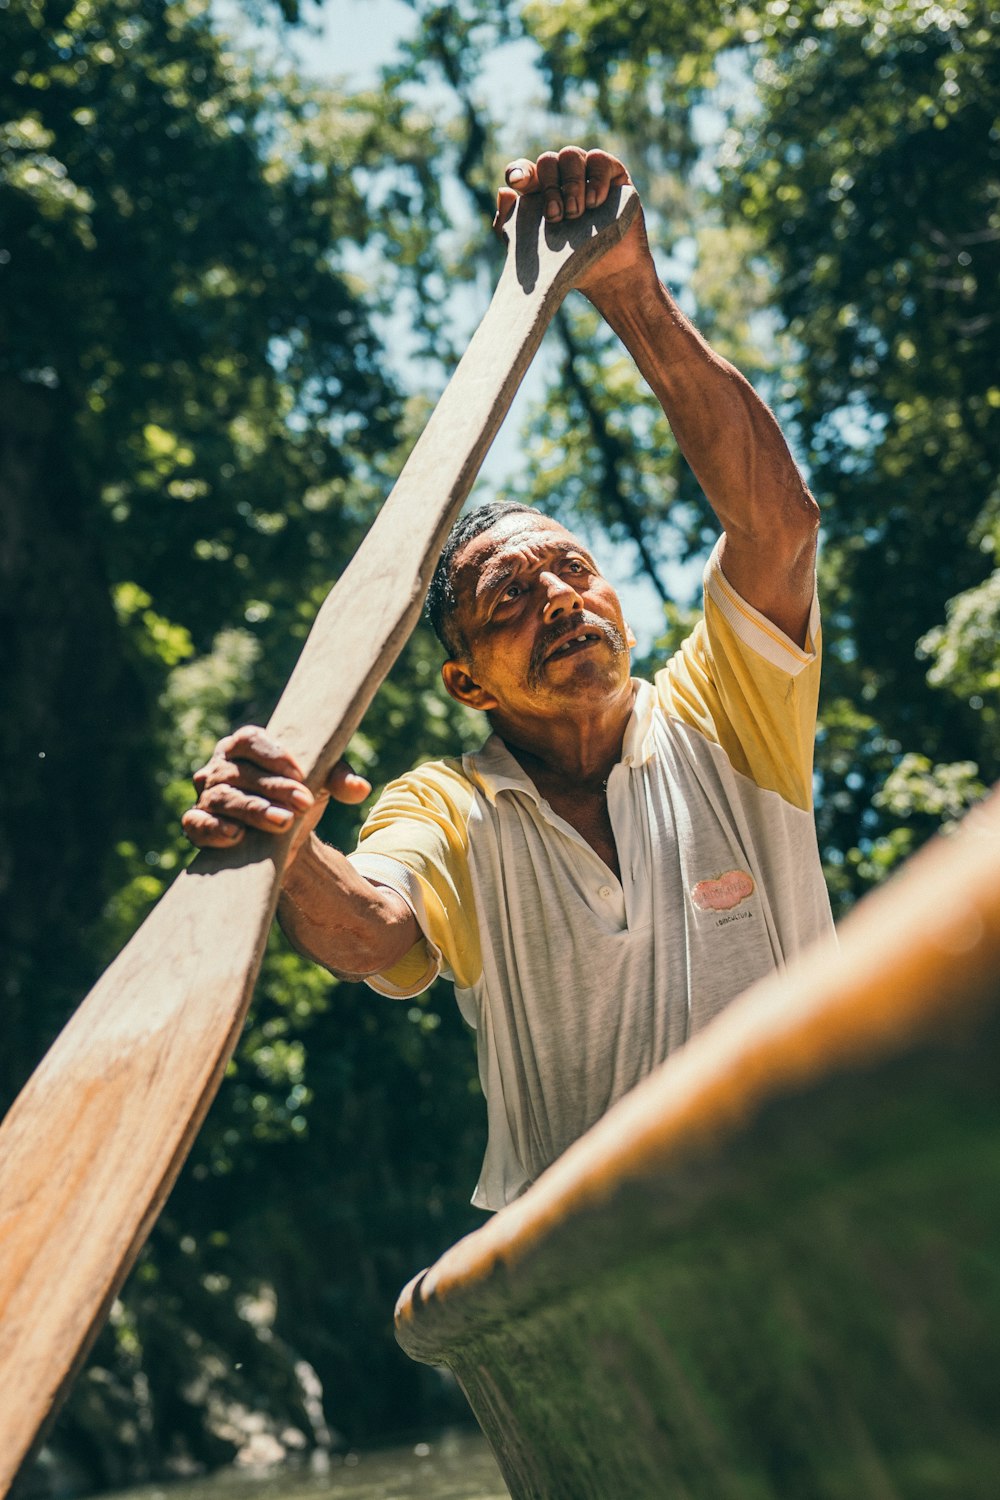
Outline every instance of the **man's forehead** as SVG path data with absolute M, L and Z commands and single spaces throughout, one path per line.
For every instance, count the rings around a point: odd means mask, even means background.
M 587 553 L 581 542 L 559 523 L 547 517 L 515 512 L 499 519 L 495 524 L 472 539 L 462 548 L 455 560 L 455 574 L 468 580 L 507 562 L 512 562 L 522 557 L 528 559 L 537 552 L 575 550 Z

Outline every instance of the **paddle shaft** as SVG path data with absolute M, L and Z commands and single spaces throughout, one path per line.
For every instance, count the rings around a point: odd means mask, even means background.
M 289 840 L 250 832 L 235 851 L 203 851 L 176 880 L 64 1029 L 0 1126 L 0 1494 L 4 1494 L 53 1417 L 161 1208 L 217 1089 L 241 1030 L 275 908 Z M 550 227 L 541 220 L 539 196 L 520 200 L 511 227 L 506 265 L 488 311 L 365 541 L 320 611 L 268 728 L 295 755 L 312 787 L 319 786 L 341 753 L 418 617 L 437 556 L 555 309 L 581 273 L 622 236 L 639 207 L 635 193 L 626 187 L 582 220 Z

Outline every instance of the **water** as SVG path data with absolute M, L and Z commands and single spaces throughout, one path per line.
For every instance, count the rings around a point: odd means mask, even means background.
M 477 1434 L 456 1432 L 407 1447 L 358 1453 L 332 1459 L 327 1474 L 273 1474 L 261 1477 L 229 1469 L 215 1477 L 165 1486 L 148 1485 L 120 1492 L 106 1500 L 509 1500 L 509 1493 L 485 1441 Z

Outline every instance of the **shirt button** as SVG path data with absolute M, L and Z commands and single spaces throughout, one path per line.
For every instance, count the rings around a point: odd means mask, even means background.
M 613 893 L 612 889 L 609 885 L 604 885 L 599 890 L 599 894 L 601 897 L 606 899 L 611 897 Z

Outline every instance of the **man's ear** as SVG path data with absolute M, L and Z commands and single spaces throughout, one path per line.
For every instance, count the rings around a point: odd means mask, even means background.
M 464 664 L 455 660 L 448 660 L 442 665 L 441 672 L 444 685 L 447 691 L 456 701 L 480 711 L 487 712 L 496 707 L 498 701 L 472 678 Z
M 627 644 L 630 649 L 637 647 L 637 640 L 629 624 L 625 621 L 626 637 Z

